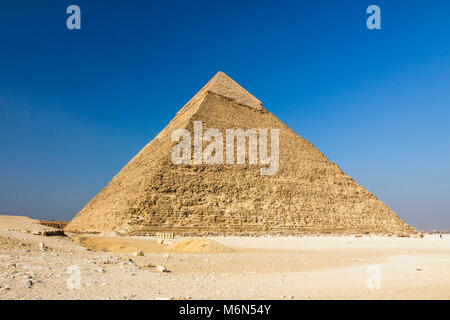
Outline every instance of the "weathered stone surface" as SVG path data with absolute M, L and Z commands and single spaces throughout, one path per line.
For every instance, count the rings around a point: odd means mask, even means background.
M 347 175 L 335 164 L 330 161 L 308 141 L 302 138 L 260 105 L 259 101 L 225 75 L 220 72 L 181 109 L 165 129 L 127 164 L 100 193 L 89 202 L 68 225 L 64 230 L 74 232 L 100 232 L 108 230 L 124 230 L 130 235 L 141 235 L 170 232 L 180 235 L 234 234 L 243 235 L 268 234 L 337 233 L 361 234 L 368 233 L 406 234 L 415 232 L 381 201 Z M 261 165 L 239 164 L 207 165 L 174 165 L 171 160 L 171 151 L 176 142 L 171 142 L 171 134 L 176 129 L 185 128 L 193 132 L 193 121 L 202 121 L 204 131 L 211 127 L 223 132 L 227 129 L 279 129 L 280 153 L 279 171 L 273 176 L 263 176 L 260 172 Z

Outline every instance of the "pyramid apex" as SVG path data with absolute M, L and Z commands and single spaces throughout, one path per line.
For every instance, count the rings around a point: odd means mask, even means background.
M 262 110 L 263 108 L 261 102 L 241 86 L 222 71 L 218 71 L 212 79 L 204 86 L 200 92 L 212 92 L 230 98 L 234 100 L 238 103 L 245 106 L 258 110 Z

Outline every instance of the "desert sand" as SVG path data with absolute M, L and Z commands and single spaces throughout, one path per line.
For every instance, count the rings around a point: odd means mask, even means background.
M 450 235 L 426 235 L 422 238 L 407 237 L 365 236 L 251 237 L 229 236 L 225 237 L 177 238 L 161 244 L 154 237 L 127 237 L 94 235 L 46 236 L 38 234 L 53 229 L 42 225 L 36 220 L 25 217 L 0 216 L 0 299 L 450 299 Z M 371 289 L 367 286 L 369 266 L 376 266 L 380 272 L 380 287 Z M 66 282 L 73 274 L 73 265 L 80 270 L 80 288 L 69 289 Z M 163 266 L 170 272 L 162 272 L 157 266 Z M 135 254 L 142 251 L 142 256 Z

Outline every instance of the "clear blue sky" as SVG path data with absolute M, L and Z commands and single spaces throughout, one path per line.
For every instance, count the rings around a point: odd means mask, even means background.
M 450 1 L 395 0 L 297 1 L 106 1 L 94 0 L 24 1 L 3 1 L 0 7 L 0 213 L 26 215 L 39 218 L 70 219 L 111 180 L 116 173 L 171 120 L 174 115 L 218 70 L 222 70 L 260 99 L 267 108 L 300 135 L 309 140 L 354 179 L 374 193 L 409 223 L 420 228 L 450 229 Z M 66 27 L 66 8 L 71 4 L 80 5 L 82 13 L 82 30 L 70 32 Z M 373 3 L 381 7 L 382 29 L 371 31 L 366 28 L 366 8 Z

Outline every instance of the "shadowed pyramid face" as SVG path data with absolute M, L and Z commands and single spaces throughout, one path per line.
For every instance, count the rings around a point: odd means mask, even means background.
M 131 160 L 96 197 L 91 200 L 66 227 L 66 231 L 95 232 L 114 230 L 129 234 L 152 234 L 156 232 L 172 232 L 176 234 L 242 234 L 355 233 L 406 233 L 414 231 L 383 203 L 341 170 L 310 143 L 296 134 L 262 106 L 261 102 L 223 73 L 219 72 L 180 110 L 163 131 Z

